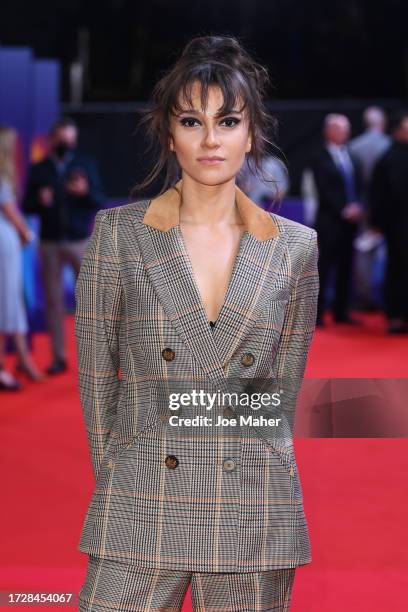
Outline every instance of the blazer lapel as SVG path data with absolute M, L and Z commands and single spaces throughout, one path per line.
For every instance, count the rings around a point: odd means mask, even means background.
M 249 231 L 245 232 L 235 263 L 226 297 L 213 332 L 213 336 L 221 362 L 225 366 L 239 346 L 242 340 L 250 331 L 256 321 L 257 313 L 262 312 L 268 301 L 274 278 L 278 271 L 285 247 L 287 235 L 281 227 L 280 233 L 264 241 L 259 241 Z
M 225 378 L 224 367 L 256 320 L 255 313 L 268 300 L 268 290 L 278 269 L 286 241 L 286 234 L 281 224 L 277 225 L 271 216 L 248 198 L 236 186 L 236 203 L 246 228 L 241 240 L 226 295 L 214 329 L 209 325 L 179 224 L 179 212 L 182 181 L 179 181 L 175 186 L 151 201 L 142 220 L 134 219 L 137 239 L 146 270 L 163 308 L 180 336 L 209 378 L 218 382 Z
M 211 379 L 218 380 L 222 375 L 222 367 L 215 343 L 204 313 L 195 283 L 180 241 L 179 228 L 174 227 L 165 232 L 148 226 L 136 221 L 136 233 L 141 253 L 147 273 L 164 310 L 184 343 L 188 346 L 194 357 Z

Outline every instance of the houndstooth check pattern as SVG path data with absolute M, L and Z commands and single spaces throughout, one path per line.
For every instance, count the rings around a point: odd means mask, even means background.
M 99 212 L 76 285 L 75 329 L 78 363 L 79 390 L 96 482 L 81 533 L 79 550 L 105 559 L 127 563 L 141 568 L 201 572 L 258 572 L 299 566 L 311 562 L 311 551 L 303 505 L 303 495 L 291 439 L 281 440 L 250 434 L 235 439 L 221 436 L 196 439 L 171 435 L 170 428 L 158 418 L 157 381 L 176 379 L 209 381 L 222 390 L 228 390 L 228 377 L 259 378 L 274 376 L 295 380 L 285 398 L 283 409 L 290 423 L 293 419 L 297 395 L 315 326 L 318 290 L 316 231 L 269 212 L 279 230 L 277 236 L 261 241 L 246 230 L 242 238 L 225 300 L 214 330 L 209 326 L 178 225 L 163 232 L 142 222 L 150 200 L 143 200 Z M 242 354 L 250 352 L 256 360 L 247 368 L 241 362 Z M 169 454 L 178 457 L 178 466 L 173 470 L 164 461 Z M 162 350 L 172 348 L 176 357 L 170 361 L 163 359 Z M 224 469 L 226 458 L 234 469 Z
M 118 612 L 180 612 L 188 588 L 190 585 L 192 605 L 195 612 L 288 612 L 296 568 L 247 573 L 199 573 L 141 568 L 131 565 L 96 557 L 89 556 L 85 581 L 79 593 L 79 612 L 104 612 L 114 610 Z

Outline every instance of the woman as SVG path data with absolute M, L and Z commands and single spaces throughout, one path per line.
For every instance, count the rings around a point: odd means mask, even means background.
M 166 189 L 160 196 L 99 212 L 76 286 L 77 307 L 75 321 L 80 392 L 96 483 L 83 528 L 78 549 L 89 554 L 86 580 L 79 594 L 79 610 L 180 610 L 189 584 L 194 610 L 288 610 L 296 566 L 310 562 L 311 558 L 300 483 L 290 437 L 296 398 L 315 324 L 318 287 L 316 231 L 261 209 L 237 187 L 234 180 L 250 150 L 257 163 L 262 160 L 268 116 L 261 101 L 268 75 L 231 36 L 193 38 L 173 67 L 156 83 L 153 106 L 144 119 L 161 144 L 161 153 L 144 186 L 167 168 Z M 224 404 L 224 394 L 237 389 L 252 399 L 258 384 L 272 379 L 279 381 L 281 433 L 241 424 L 245 403 Z M 201 418 L 210 414 L 206 396 L 195 411 L 193 393 L 209 389 L 217 394 L 209 426 Z M 179 391 L 192 393 L 176 415 L 172 401 L 185 402 Z M 198 416 L 196 431 L 190 424 Z M 224 426 L 214 427 L 220 418 Z
M 15 150 L 17 138 L 17 133 L 13 128 L 1 124 L 0 129 L 0 390 L 21 390 L 21 384 L 5 367 L 6 336 L 12 336 L 19 359 L 19 370 L 27 374 L 31 380 L 40 381 L 45 377 L 38 371 L 31 357 L 27 346 L 26 335 L 28 328 L 24 302 L 21 249 L 21 244 L 25 244 L 35 237 L 19 212 L 16 203 Z

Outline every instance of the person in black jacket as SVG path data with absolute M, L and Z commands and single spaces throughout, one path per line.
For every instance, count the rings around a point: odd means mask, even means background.
M 324 301 L 329 274 L 332 268 L 336 267 L 335 292 L 333 306 L 334 320 L 339 323 L 356 323 L 349 315 L 349 305 L 352 287 L 353 241 L 356 236 L 358 225 L 363 216 L 363 208 L 361 203 L 363 186 L 361 170 L 358 163 L 351 155 L 346 145 L 350 135 L 350 124 L 346 115 L 330 114 L 325 117 L 324 130 L 325 144 L 315 155 L 311 165 L 318 198 L 318 207 L 314 225 L 318 234 L 319 250 L 319 269 L 320 287 L 317 320 L 318 325 L 323 325 Z
M 64 263 L 70 263 L 77 278 L 84 252 L 88 242 L 93 218 L 98 210 L 103 207 L 104 201 L 100 179 L 95 162 L 90 158 L 77 151 L 78 128 L 72 118 L 62 117 L 50 127 L 50 153 L 44 160 L 31 166 L 22 206 L 25 213 L 39 215 L 41 223 L 39 250 L 45 293 L 47 323 L 51 338 L 53 361 L 47 370 L 47 374 L 56 374 L 65 370 L 67 366 L 64 342 L 63 325 L 64 309 L 62 279 L 62 268 Z
M 368 221 L 370 226 L 383 234 L 387 243 L 387 265 L 384 290 L 384 298 L 385 313 L 388 320 L 388 333 L 408 333 L 408 253 L 407 249 L 408 239 L 408 109 L 396 111 L 390 121 L 390 129 L 393 141 L 390 147 L 377 162 L 374 168 L 369 190 L 368 203 Z

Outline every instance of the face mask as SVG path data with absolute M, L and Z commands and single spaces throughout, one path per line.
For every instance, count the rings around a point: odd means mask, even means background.
M 59 157 L 63 157 L 66 153 L 68 151 L 73 149 L 73 147 L 67 143 L 65 142 L 59 142 L 54 148 L 55 154 Z

